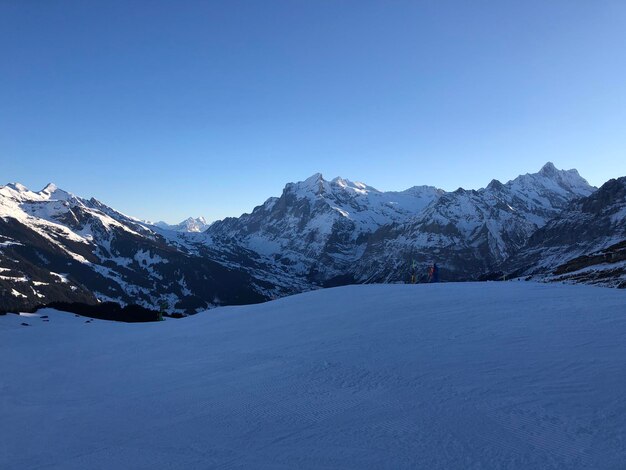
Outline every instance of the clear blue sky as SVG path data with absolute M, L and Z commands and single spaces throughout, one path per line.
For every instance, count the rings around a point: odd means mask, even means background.
M 383 190 L 401 190 L 417 184 L 431 184 L 447 190 L 484 187 L 493 177 L 504 180 L 539 169 L 548 159 L 560 168 L 577 168 L 592 184 L 599 185 L 609 178 L 626 175 L 626 0 L 472 1 L 263 0 L 235 1 L 0 0 L 0 182 L 19 181 L 36 190 L 51 181 L 80 196 L 93 196 L 130 215 L 173 222 L 193 214 L 214 219 L 246 212 L 281 190 L 286 182 L 301 180 L 316 172 L 361 181 Z

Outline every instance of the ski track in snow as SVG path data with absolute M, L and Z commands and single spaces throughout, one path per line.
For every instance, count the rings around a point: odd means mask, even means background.
M 181 320 L 149 324 L 116 324 L 48 310 L 37 315 L 0 317 L 0 353 L 3 359 L 0 387 L 0 469 L 214 468 L 219 469 L 369 468 L 482 469 L 623 469 L 626 458 L 626 292 L 592 287 L 508 282 L 425 285 L 380 285 L 352 286 L 311 292 L 255 306 L 220 308 Z

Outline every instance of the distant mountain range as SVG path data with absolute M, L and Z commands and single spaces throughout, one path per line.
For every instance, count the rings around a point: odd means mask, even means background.
M 160 221 L 153 224 L 147 221 L 147 224 L 156 226 L 162 229 L 175 231 L 180 232 L 203 232 L 208 228 L 210 224 L 202 217 L 195 218 L 189 217 L 183 221 L 178 224 L 174 225 L 167 224 L 166 222 Z
M 0 185 L 0 310 L 30 308 L 55 301 L 96 303 L 105 300 L 190 313 L 216 305 L 250 303 L 319 287 L 355 283 L 382 282 L 407 282 L 414 273 L 420 281 L 430 263 L 438 262 L 442 280 L 500 279 L 515 276 L 626 287 L 626 177 L 612 180 L 596 190 L 574 170 L 558 170 L 549 162 L 538 173 L 522 175 L 504 184 L 494 179 L 485 189 L 447 192 L 430 186 L 417 186 L 401 192 L 382 192 L 364 184 L 338 178 L 328 181 L 319 173 L 301 182 L 287 184 L 280 197 L 272 197 L 249 213 L 208 224 L 203 218 L 190 218 L 177 225 L 145 222 L 125 215 L 92 198 L 84 199 L 51 185 L 36 193 L 19 184 Z

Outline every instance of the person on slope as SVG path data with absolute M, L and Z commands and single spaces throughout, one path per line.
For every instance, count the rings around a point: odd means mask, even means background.
M 436 263 L 433 263 L 430 267 L 429 269 L 428 280 L 429 283 L 434 283 L 439 282 L 439 271 L 438 267 Z

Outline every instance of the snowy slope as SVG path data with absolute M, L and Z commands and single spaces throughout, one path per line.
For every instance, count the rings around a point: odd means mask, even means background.
M 316 291 L 254 306 L 222 308 L 180 320 L 151 324 L 85 323 L 63 313 L 47 312 L 50 322 L 28 317 L 29 328 L 20 326 L 25 317 L 0 316 L 0 355 L 4 360 L 0 377 L 0 469 L 106 469 L 284 468 L 495 469 L 621 469 L 626 459 L 626 416 L 623 405 L 626 388 L 626 291 L 579 286 L 511 282 L 426 285 L 367 285 Z

